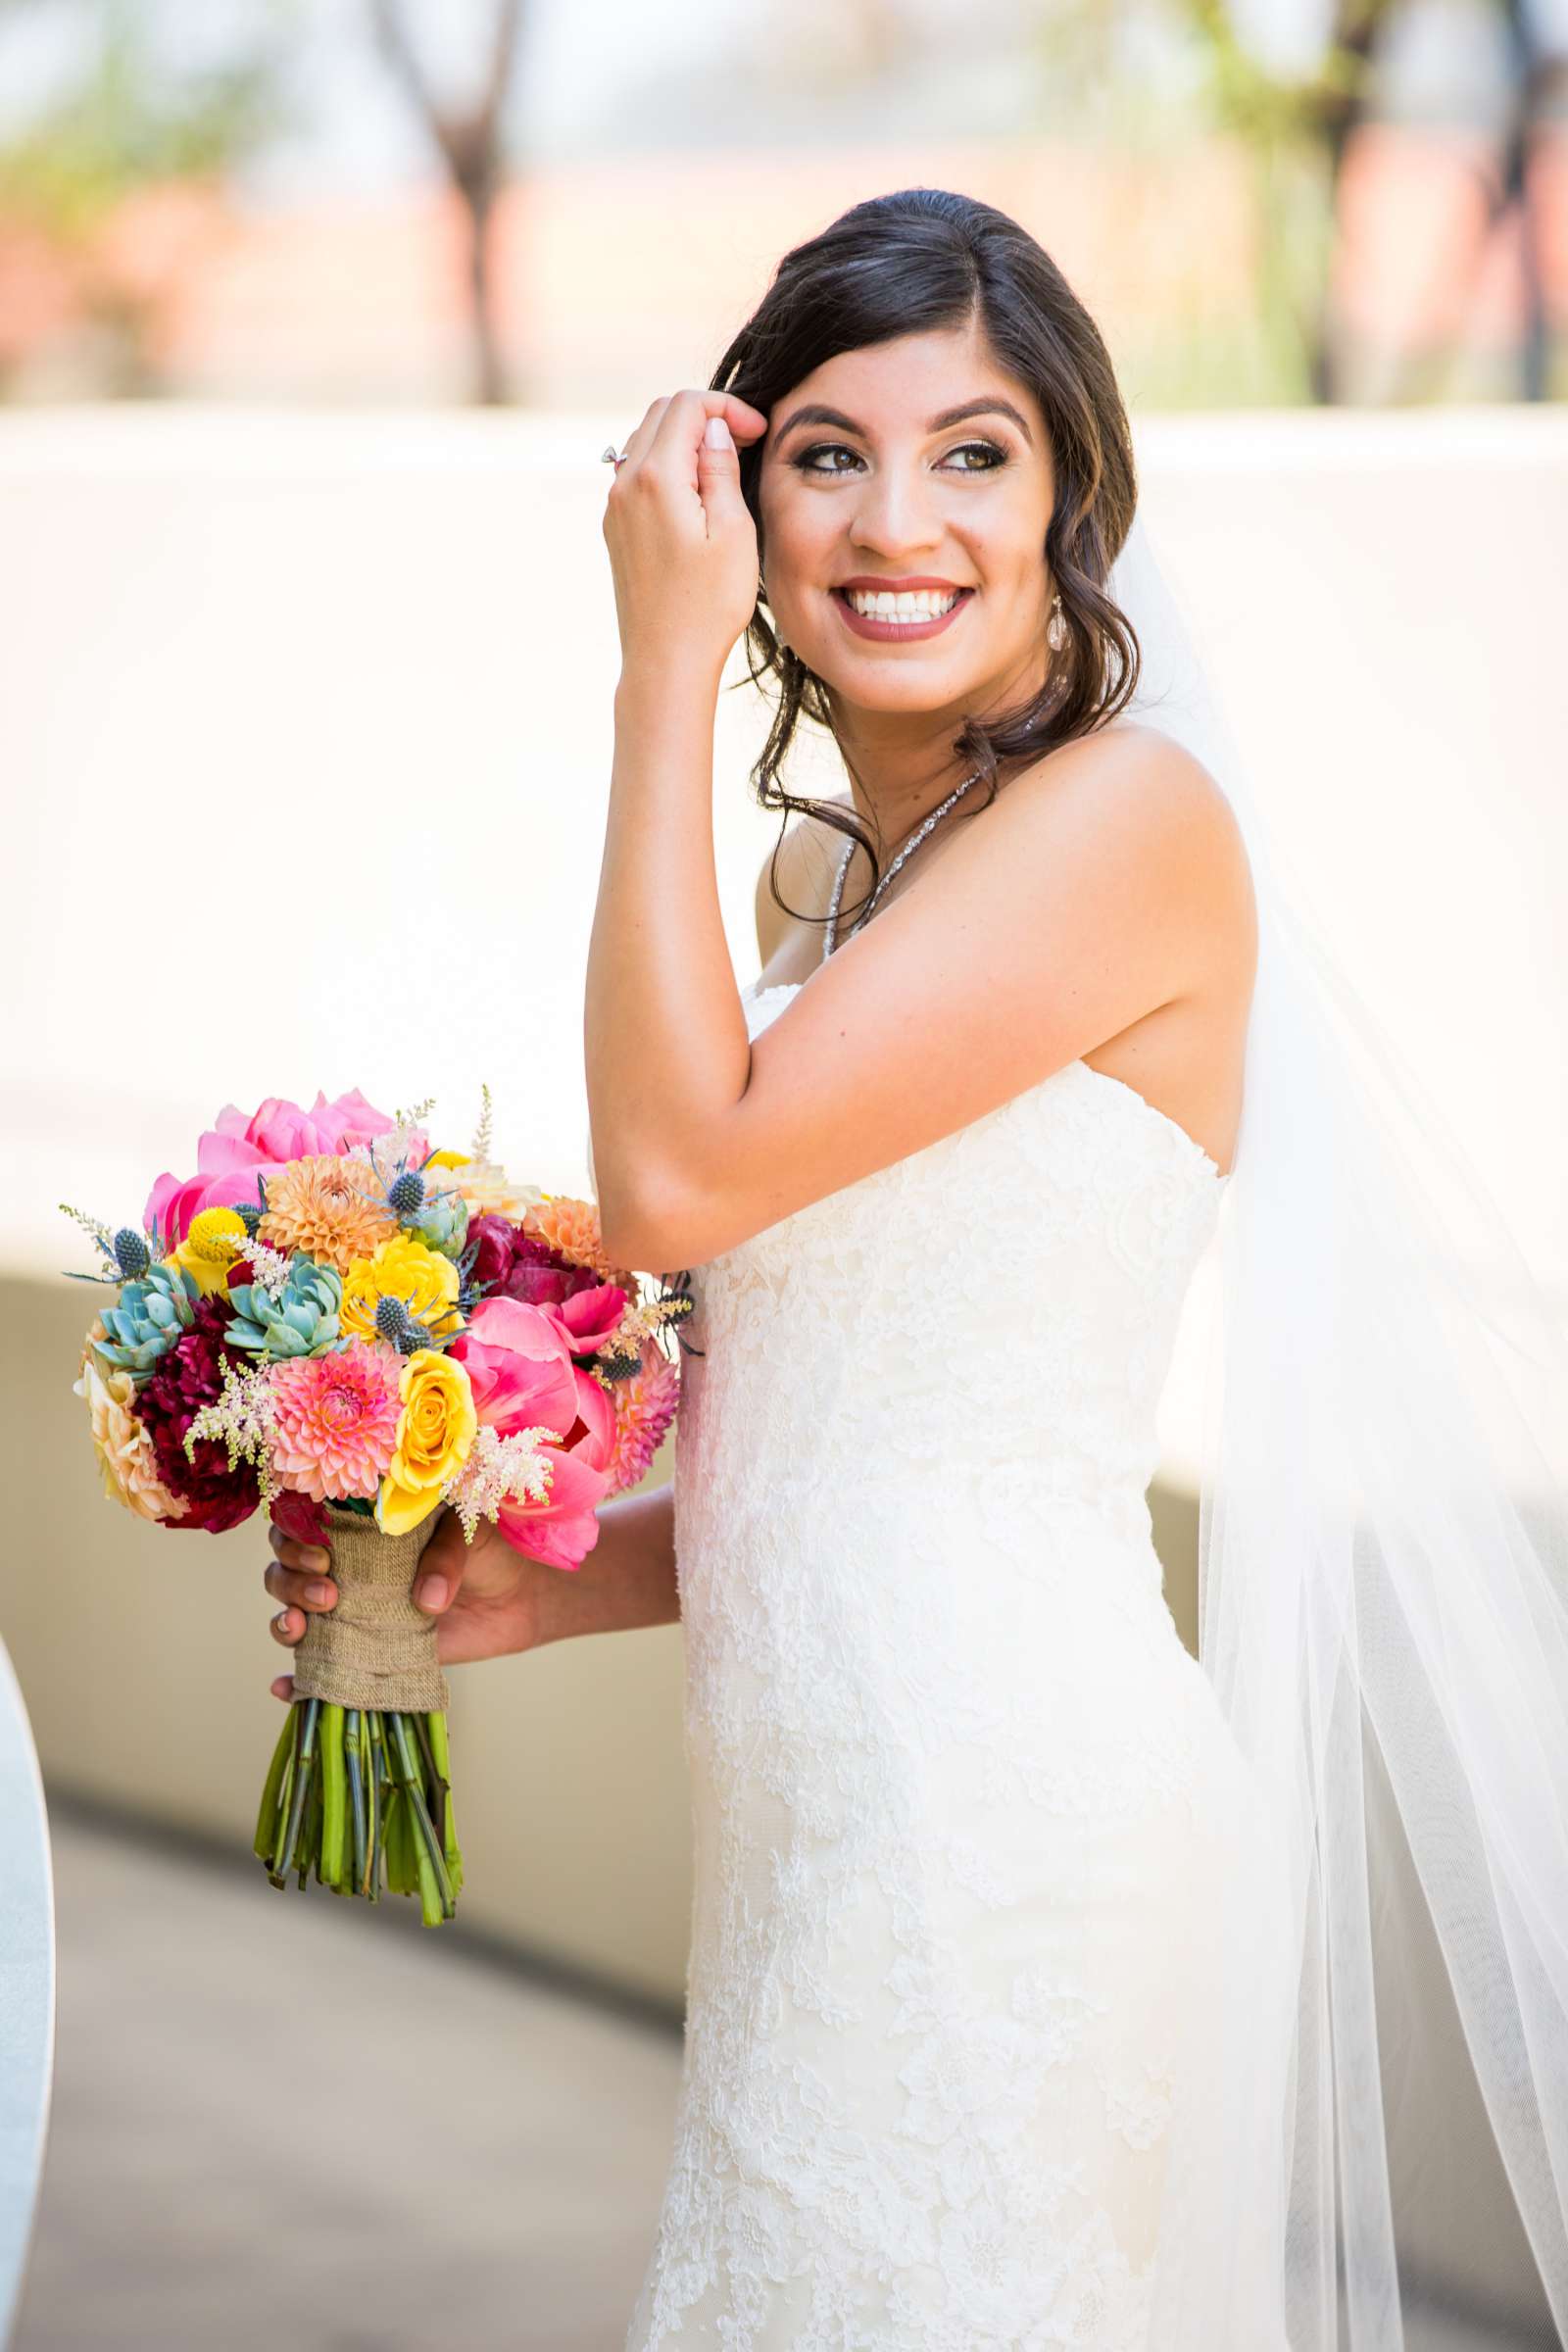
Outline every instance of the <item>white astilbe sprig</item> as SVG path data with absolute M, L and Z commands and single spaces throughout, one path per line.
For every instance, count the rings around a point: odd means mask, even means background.
M 640 1298 L 630 1298 L 611 1340 L 606 1342 L 600 1353 L 640 1353 L 646 1343 L 661 1344 L 662 1333 L 683 1318 L 688 1310 L 679 1294 L 666 1297 L 654 1294 Z
M 384 1183 L 383 1164 L 395 1170 L 415 1155 L 418 1131 L 433 1106 L 435 1098 L 429 1098 L 407 1112 L 397 1111 L 392 1128 L 370 1139 L 351 1145 L 344 1156 L 358 1160 L 371 1168 Z
M 470 1149 L 470 1158 L 481 1165 L 487 1164 L 491 1156 L 493 1138 L 493 1102 L 488 1084 L 481 1084 L 482 1112 Z
M 291 1262 L 289 1254 L 253 1239 L 237 1248 L 235 1255 L 251 1265 L 253 1284 L 272 1298 L 279 1298 L 288 1284 Z
M 60 1208 L 102 1246 L 113 1258 L 113 1233 L 108 1225 L 68 1203 L 60 1202 Z
M 276 1404 L 268 1368 L 238 1370 L 226 1355 L 222 1360 L 222 1390 L 219 1398 L 198 1408 L 182 1441 L 187 1459 L 193 1460 L 195 1444 L 202 1439 L 214 1439 L 226 1445 L 228 1470 L 232 1472 L 242 1459 L 258 1471 L 261 1506 L 269 1510 L 278 1488 L 271 1463 L 276 1431 Z
M 497 1522 L 501 1505 L 508 1500 L 542 1502 L 548 1498 L 554 1466 L 540 1450 L 541 1445 L 561 1445 L 561 1433 L 546 1427 L 524 1429 L 503 1438 L 492 1426 L 482 1425 L 461 1471 L 444 1495 L 461 1520 L 466 1542 L 471 1542 L 480 1517 Z

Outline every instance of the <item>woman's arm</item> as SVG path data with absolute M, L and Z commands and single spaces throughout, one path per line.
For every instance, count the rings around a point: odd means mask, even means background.
M 604 529 L 613 572 L 623 661 L 614 705 L 615 740 L 604 853 L 585 981 L 584 1048 L 596 1189 L 607 1250 L 622 1264 L 653 1265 L 616 1248 L 618 1237 L 659 1194 L 671 1134 L 683 1137 L 745 1091 L 750 1063 L 746 1021 L 734 980 L 718 900 L 712 834 L 712 746 L 717 695 L 725 659 L 755 610 L 759 561 L 755 526 L 741 495 L 737 455 L 726 426 L 751 439 L 766 429 L 762 414 L 723 394 L 687 392 L 655 403 L 627 444 L 628 458 L 608 494 Z M 703 427 L 711 418 L 725 434 L 722 450 L 706 445 Z

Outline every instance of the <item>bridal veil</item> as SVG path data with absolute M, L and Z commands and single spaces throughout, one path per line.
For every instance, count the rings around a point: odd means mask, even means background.
M 1144 667 L 1129 716 L 1169 731 L 1202 760 L 1234 806 L 1252 859 L 1261 932 L 1240 1137 L 1219 1228 L 1200 1530 L 1200 1652 L 1254 1790 L 1257 1868 L 1235 1872 L 1200 1959 L 1213 1973 L 1223 2030 L 1201 2054 L 1200 2092 L 1178 2112 L 1150 2344 L 1174 2352 L 1398 2352 L 1415 2296 L 1390 2164 L 1392 2099 L 1427 2062 L 1436 1961 L 1558 2330 L 1568 2340 L 1568 1359 L 1544 1297 L 1437 1110 L 1422 1101 L 1299 909 L 1264 808 L 1140 514 L 1107 584 L 1140 638 Z

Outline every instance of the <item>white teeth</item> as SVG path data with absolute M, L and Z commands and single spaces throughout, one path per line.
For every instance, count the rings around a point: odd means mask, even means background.
M 895 592 L 870 592 L 852 588 L 845 593 L 857 612 L 868 616 L 912 620 L 939 616 L 947 612 L 958 600 L 959 591 L 921 590 Z

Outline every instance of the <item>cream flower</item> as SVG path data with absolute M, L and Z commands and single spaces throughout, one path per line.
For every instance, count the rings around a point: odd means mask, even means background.
M 153 1443 L 133 1411 L 136 1384 L 129 1370 L 105 1370 L 95 1352 L 93 1341 L 108 1337 L 101 1320 L 96 1318 L 82 1352 L 80 1374 L 72 1391 L 87 1403 L 106 1494 L 147 1521 L 182 1518 L 190 1508 L 187 1498 L 172 1496 L 159 1479 Z

